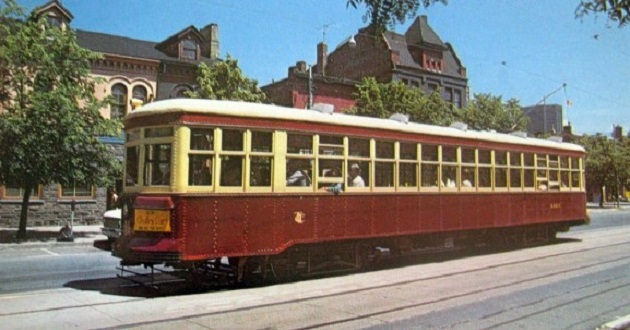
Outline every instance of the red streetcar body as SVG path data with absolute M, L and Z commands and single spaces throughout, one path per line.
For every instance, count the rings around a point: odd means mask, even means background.
M 449 238 L 462 239 L 492 231 L 535 228 L 556 232 L 587 221 L 582 158 L 585 152 L 578 146 L 533 139 L 526 139 L 497 134 L 468 132 L 422 125 L 412 129 L 401 123 L 390 124 L 385 120 L 367 119 L 354 127 L 348 120 L 352 116 L 316 114 L 298 110 L 231 102 L 179 100 L 152 103 L 124 120 L 129 137 L 125 162 L 127 182 L 123 199 L 123 233 L 116 245 L 114 253 L 128 263 L 186 263 L 222 258 L 273 256 L 297 246 L 321 246 L 342 242 L 357 242 L 377 245 L 390 239 Z M 307 187 L 289 187 L 290 162 L 296 160 L 307 166 Z M 350 188 L 351 163 L 365 166 L 366 188 Z M 208 183 L 197 186 L 194 182 L 195 163 L 203 157 L 210 159 L 203 166 L 210 176 Z M 223 182 L 232 168 L 240 168 L 235 185 Z M 424 160 L 424 146 L 435 146 L 437 158 Z M 352 154 L 355 139 L 368 146 L 364 154 Z M 472 187 L 463 185 L 465 171 L 474 172 Z M 307 142 L 293 149 L 293 134 Z M 341 164 L 342 174 L 329 176 L 335 164 Z M 167 173 L 168 183 L 160 183 L 157 178 L 159 172 Z M 454 186 L 447 187 L 444 178 L 451 171 Z M 229 113 L 240 106 L 257 110 Z M 339 192 L 328 187 L 336 183 L 344 185 Z M 338 145 L 329 142 L 328 136 L 340 137 Z M 449 150 L 455 150 L 456 160 L 445 157 Z M 425 176 L 434 176 L 435 186 L 431 186 Z M 199 141 L 207 143 L 203 148 L 196 146 Z M 380 152 L 391 147 L 395 152 Z M 466 158 L 465 149 L 473 156 Z

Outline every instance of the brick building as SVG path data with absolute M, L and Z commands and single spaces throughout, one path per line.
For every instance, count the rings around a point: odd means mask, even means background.
M 96 87 L 95 94 L 98 98 L 102 99 L 110 95 L 114 96 L 114 104 L 100 111 L 105 118 L 121 118 L 136 105 L 154 100 L 166 99 L 183 96 L 185 92 L 194 89 L 197 66 L 202 62 L 211 64 L 219 60 L 219 50 L 218 27 L 215 23 L 199 29 L 193 26 L 189 26 L 158 43 L 109 34 L 79 30 L 75 30 L 79 46 L 104 54 L 102 59 L 92 63 L 92 72 L 94 76 L 102 77 L 104 82 Z M 31 199 L 31 204 L 29 208 L 29 226 L 46 225 L 64 225 L 70 217 L 70 205 L 72 200 L 76 200 L 75 223 L 91 223 L 100 220 L 103 213 L 108 206 L 108 189 L 90 186 L 63 187 L 59 185 L 40 186 Z M 20 205 L 22 192 L 20 188 L 8 186 L 0 186 L 0 227 L 16 227 L 19 220 Z M 33 10 L 35 15 L 45 15 L 49 23 L 63 29 L 69 28 L 73 17 L 70 11 L 57 0 L 52 0 Z M 122 160 L 122 139 L 118 137 L 102 137 L 109 150 Z
M 354 105 L 353 93 L 357 90 L 353 87 L 365 77 L 374 77 L 381 83 L 400 81 L 414 88 L 419 88 L 426 92 L 441 91 L 443 98 L 457 107 L 464 107 L 467 102 L 468 82 L 465 69 L 450 43 L 444 43 L 429 25 L 427 16 L 419 16 L 411 25 L 403 35 L 391 31 L 376 35 L 367 28 L 361 29 L 354 35 L 346 40 L 329 53 L 326 43 L 317 44 L 317 63 L 310 68 L 302 61 L 289 68 L 287 78 L 261 87 L 273 103 L 294 108 L 305 108 L 308 103 L 309 80 L 313 103 L 329 103 L 335 105 L 335 111 L 340 111 Z

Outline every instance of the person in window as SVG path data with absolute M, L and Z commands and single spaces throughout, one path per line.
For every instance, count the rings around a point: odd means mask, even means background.
M 350 170 L 348 181 L 348 186 L 353 187 L 365 187 L 365 183 L 362 177 L 361 176 L 361 170 L 360 166 L 356 163 L 355 163 L 351 165 Z
M 206 159 L 200 162 L 200 167 L 194 171 L 193 176 L 193 181 L 194 185 L 211 185 L 212 179 L 212 161 L 211 157 Z
M 300 169 L 299 163 L 295 161 L 291 162 L 291 160 L 288 164 L 288 172 L 289 174 L 286 180 L 286 186 L 310 186 L 311 182 L 310 177 L 308 173 L 308 169 Z M 301 166 L 304 168 L 305 166 Z M 300 164 L 303 165 L 305 164 Z

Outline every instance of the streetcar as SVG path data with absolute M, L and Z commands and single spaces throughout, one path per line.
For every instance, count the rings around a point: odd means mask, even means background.
M 522 135 L 470 130 L 463 125 L 440 127 L 411 122 L 402 116 L 385 119 L 363 117 L 327 111 L 294 109 L 270 105 L 241 102 L 187 99 L 174 99 L 150 103 L 129 113 L 124 120 L 126 141 L 124 147 L 124 189 L 121 199 L 121 233 L 111 252 L 120 259 L 122 267 L 162 265 L 189 272 L 229 268 L 237 282 L 259 277 L 283 280 L 299 276 L 363 269 L 385 255 L 402 255 L 415 252 L 494 244 L 512 246 L 550 242 L 561 231 L 587 223 L 584 170 L 585 150 L 580 146 L 555 140 L 538 139 Z

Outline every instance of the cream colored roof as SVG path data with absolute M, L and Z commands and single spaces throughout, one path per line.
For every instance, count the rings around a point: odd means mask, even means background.
M 552 148 L 571 151 L 584 152 L 584 148 L 579 145 L 529 137 L 522 137 L 492 132 L 468 130 L 464 131 L 457 128 L 436 126 L 410 122 L 405 123 L 394 120 L 350 115 L 338 113 L 329 114 L 311 110 L 304 110 L 263 104 L 242 102 L 192 99 L 172 99 L 147 104 L 129 113 L 125 119 L 141 117 L 164 113 L 175 112 L 201 113 L 228 116 L 252 118 L 278 119 L 294 121 L 299 121 L 330 124 L 342 126 L 352 126 L 366 128 L 375 128 L 401 132 L 451 137 L 501 143 Z

